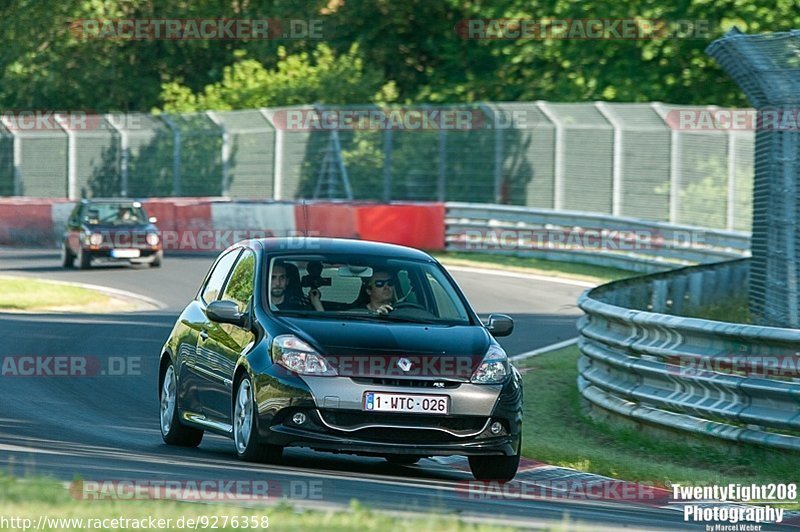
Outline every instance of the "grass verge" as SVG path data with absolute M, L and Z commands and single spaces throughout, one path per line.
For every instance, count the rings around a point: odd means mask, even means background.
M 677 436 L 672 440 L 595 422 L 581 413 L 576 381 L 579 351 L 576 345 L 529 359 L 518 364 L 525 384 L 525 411 L 523 445 L 523 455 L 539 461 L 631 481 L 646 481 L 665 486 L 670 482 L 700 485 L 737 483 L 744 484 L 767 484 L 771 482 L 792 482 L 793 472 L 800 471 L 800 457 L 782 454 L 772 450 L 751 447 L 732 450 L 703 443 L 693 444 L 690 439 Z
M 36 530 L 74 530 L 97 529 L 136 530 L 144 528 L 169 530 L 214 528 L 220 530 L 265 529 L 267 523 L 270 530 L 327 530 L 348 531 L 387 530 L 490 531 L 511 529 L 492 526 L 466 523 L 456 517 L 419 513 L 414 516 L 398 515 L 372 511 L 354 502 L 347 508 L 336 510 L 296 510 L 285 504 L 255 508 L 245 508 L 231 505 L 186 503 L 170 501 L 75 500 L 62 485 L 50 479 L 27 479 L 23 482 L 0 473 L 0 530 L 7 529 L 18 530 L 36 528 L 42 515 L 48 519 Z M 150 519 L 163 521 L 156 523 Z
M 636 275 L 636 272 L 598 266 L 546 260 L 527 257 L 519 257 L 511 255 L 501 255 L 484 253 L 462 252 L 433 252 L 433 256 L 445 265 L 465 266 L 500 269 L 507 271 L 512 271 L 595 282 L 599 284 Z
M 0 311 L 35 312 L 99 312 L 132 310 L 138 308 L 137 304 L 90 289 L 73 285 L 48 281 L 15 277 L 0 277 Z

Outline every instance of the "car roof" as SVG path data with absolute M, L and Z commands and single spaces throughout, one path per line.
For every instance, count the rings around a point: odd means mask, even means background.
M 420 250 L 400 245 L 379 242 L 342 238 L 320 237 L 277 237 L 273 238 L 265 238 L 257 240 L 265 253 L 272 254 L 346 253 L 381 256 L 387 257 L 429 261 L 434 260 L 430 255 Z

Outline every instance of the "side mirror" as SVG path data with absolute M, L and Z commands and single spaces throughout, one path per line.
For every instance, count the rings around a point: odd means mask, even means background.
M 156 218 L 158 217 L 152 216 L 148 218 L 149 223 L 153 224 L 157 223 L 158 219 Z
M 215 322 L 232 324 L 241 327 L 245 326 L 246 314 L 239 312 L 237 304 L 232 301 L 223 301 L 219 300 L 211 302 L 206 308 L 206 314 L 209 319 Z
M 486 327 L 492 336 L 497 337 L 509 336 L 513 331 L 514 327 L 513 319 L 509 316 L 504 314 L 491 314 L 487 321 Z

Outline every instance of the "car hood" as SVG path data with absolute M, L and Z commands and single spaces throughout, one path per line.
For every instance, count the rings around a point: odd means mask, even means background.
M 488 332 L 480 326 L 456 326 L 425 324 L 388 323 L 360 321 L 281 317 L 280 321 L 286 324 L 295 335 L 309 342 L 339 369 L 340 375 L 349 373 L 353 376 L 380 376 L 382 371 L 387 376 L 399 376 L 438 377 L 459 379 L 469 378 L 482 360 L 491 342 Z M 409 373 L 396 370 L 401 358 L 408 358 L 414 367 Z

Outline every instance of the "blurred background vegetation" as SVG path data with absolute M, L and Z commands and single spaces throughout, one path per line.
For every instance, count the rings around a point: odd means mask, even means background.
M 97 111 L 187 111 L 205 109 L 235 109 L 308 103 L 467 103 L 481 101 L 661 101 L 680 104 L 747 105 L 742 94 L 703 51 L 710 42 L 735 25 L 747 33 L 787 30 L 800 27 L 800 11 L 795 0 L 679 0 L 668 3 L 652 0 L 615 1 L 611 0 L 305 0 L 250 1 L 246 0 L 16 0 L 0 6 L 0 106 L 7 109 L 83 109 Z M 80 19 L 149 18 L 203 18 L 320 19 L 324 38 L 239 41 L 233 40 L 139 40 L 87 38 L 69 26 Z M 466 18 L 547 18 L 638 18 L 670 21 L 702 21 L 710 31 L 698 37 L 691 34 L 639 40 L 466 40 L 455 29 Z

